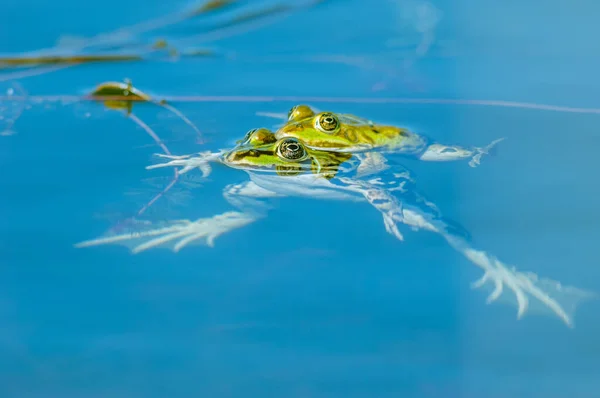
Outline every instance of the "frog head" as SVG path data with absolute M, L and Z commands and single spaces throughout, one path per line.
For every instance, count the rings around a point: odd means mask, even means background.
M 244 139 L 238 141 L 238 145 L 223 155 L 224 162 L 230 167 L 256 171 L 273 171 L 282 176 L 286 176 L 310 173 L 323 176 L 328 179 L 333 178 L 337 173 L 340 165 L 352 157 L 351 153 L 341 153 L 322 150 L 314 150 L 305 145 L 302 140 L 292 137 L 279 138 L 270 130 L 263 128 L 249 130 Z
M 275 133 L 277 138 L 290 137 L 301 139 L 308 148 L 341 151 L 357 151 L 385 147 L 392 149 L 405 146 L 420 145 L 422 138 L 406 129 L 393 126 L 380 125 L 369 120 L 348 114 L 338 114 L 331 112 L 316 112 L 310 107 L 306 105 L 295 105 L 288 113 L 288 121 Z

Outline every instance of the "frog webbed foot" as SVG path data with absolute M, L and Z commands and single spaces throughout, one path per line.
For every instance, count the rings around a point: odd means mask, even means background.
M 400 231 L 399 231 L 397 223 L 403 220 L 401 213 L 397 213 L 383 213 L 384 226 L 387 232 L 397 238 L 398 240 L 402 241 L 405 239 Z
M 484 155 L 494 154 L 497 144 L 506 138 L 501 138 L 491 142 L 490 144 L 482 148 L 475 148 L 475 153 L 471 158 L 469 162 L 469 167 L 476 167 L 480 165 L 481 159 Z
M 185 220 L 175 220 L 158 223 L 153 223 L 146 221 L 139 221 L 132 225 L 124 231 L 111 231 L 103 237 L 78 243 L 74 246 L 78 248 L 110 244 L 120 244 L 130 248 L 131 252 L 135 254 L 152 248 L 165 247 L 177 252 L 187 245 L 194 243 L 203 243 L 213 248 L 216 238 L 223 234 L 256 221 L 256 217 L 245 213 L 231 211 L 208 218 L 202 218 L 195 221 Z
M 464 252 L 470 260 L 484 269 L 484 275 L 478 280 L 472 284 L 472 288 L 480 288 L 484 287 L 493 288 L 487 300 L 488 305 L 501 298 L 517 305 L 517 319 L 521 319 L 527 311 L 532 309 L 542 312 L 551 311 L 570 327 L 574 327 L 574 315 L 577 305 L 582 301 L 597 298 L 595 293 L 568 286 L 563 286 L 559 282 L 548 279 L 540 279 L 536 274 L 517 271 L 514 267 L 510 268 L 496 258 L 482 251 L 471 249 Z M 511 291 L 513 295 L 505 294 L 505 287 Z
M 490 144 L 484 147 L 475 147 L 469 148 L 453 145 L 445 145 L 437 143 L 430 144 L 419 157 L 419 160 L 440 162 L 464 160 L 465 159 L 469 159 L 469 167 L 477 167 L 481 162 L 482 157 L 485 155 L 493 155 L 496 149 L 496 145 L 506 138 L 501 138 L 491 142 Z
M 183 166 L 178 171 L 179 174 L 184 174 L 197 167 L 202 173 L 203 177 L 208 177 L 212 171 L 210 164 L 212 162 L 218 161 L 222 153 L 223 152 L 214 152 L 206 151 L 190 155 L 179 155 L 179 156 L 160 154 L 155 154 L 156 157 L 170 159 L 169 161 L 152 165 L 145 167 L 149 170 L 158 168 Z

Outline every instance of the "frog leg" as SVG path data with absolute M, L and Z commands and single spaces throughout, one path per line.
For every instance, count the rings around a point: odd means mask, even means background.
M 364 153 L 358 153 L 354 155 L 359 163 L 356 169 L 356 177 L 363 177 L 375 174 L 379 174 L 384 171 L 388 170 L 390 167 L 387 160 L 382 153 L 378 152 L 366 152 Z
M 403 207 L 402 203 L 390 190 L 385 188 L 385 184 L 378 179 L 374 179 L 370 181 L 366 181 L 344 177 L 340 177 L 339 181 L 345 185 L 345 189 L 359 193 L 375 208 L 382 214 L 386 231 L 403 242 L 404 238 L 397 226 L 398 222 L 402 223 L 404 221 L 403 216 Z
M 415 202 L 413 198 L 422 198 L 419 194 L 410 199 L 404 194 L 403 220 L 405 224 L 416 230 L 425 230 L 439 234 L 458 252 L 467 258 L 470 262 L 483 270 L 485 274 L 471 286 L 475 288 L 492 287 L 492 291 L 487 300 L 488 304 L 497 300 L 510 301 L 517 306 L 517 319 L 521 319 L 530 308 L 542 312 L 550 312 L 559 317 L 568 327 L 573 327 L 576 306 L 582 301 L 596 297 L 597 294 L 573 287 L 564 286 L 559 282 L 548 279 L 543 279 L 532 273 L 519 271 L 487 252 L 473 247 L 468 232 L 461 227 L 445 219 L 424 200 L 420 203 Z M 504 294 L 508 289 L 513 295 Z
M 77 243 L 75 247 L 79 248 L 110 244 L 121 244 L 130 248 L 132 253 L 136 254 L 154 247 L 170 247 L 175 253 L 193 241 L 203 240 L 207 245 L 212 247 L 216 238 L 225 233 L 253 222 L 253 218 L 243 213 L 230 211 L 208 218 L 202 218 L 195 221 L 185 220 L 174 220 L 155 223 L 142 221 L 137 221 L 125 231 L 110 231 L 102 237 Z
M 270 199 L 283 196 L 260 187 L 250 180 L 240 184 L 231 184 L 225 187 L 223 194 L 225 200 L 241 211 L 231 211 L 205 219 L 198 220 L 188 227 L 188 232 L 174 247 L 174 251 L 177 251 L 193 241 L 205 239 L 209 247 L 214 247 L 214 242 L 215 238 L 223 234 L 250 224 L 259 220 L 267 216 L 268 212 L 272 207 L 266 199 Z M 180 238 L 180 236 L 175 236 L 175 238 Z
M 465 148 L 460 146 L 452 145 L 445 145 L 437 143 L 432 144 L 426 147 L 425 151 L 419 156 L 419 160 L 430 161 L 453 161 L 465 159 L 470 159 L 469 166 L 474 167 L 479 165 L 483 156 L 490 154 L 490 152 L 497 144 L 506 138 L 501 138 L 491 142 L 491 143 L 484 147 Z
M 157 153 L 155 156 L 161 158 L 169 159 L 169 161 L 152 165 L 145 167 L 149 170 L 158 168 L 183 166 L 178 170 L 178 174 L 184 174 L 196 168 L 200 169 L 204 177 L 209 176 L 212 170 L 210 163 L 219 162 L 223 151 L 214 152 L 204 151 L 196 154 L 173 156 L 175 155 L 169 155 Z
M 214 247 L 214 243 L 216 238 L 226 233 L 250 224 L 266 216 L 270 206 L 260 200 L 281 196 L 262 188 L 250 181 L 240 184 L 230 184 L 223 190 L 223 195 L 228 202 L 241 211 L 230 211 L 210 217 L 194 220 L 171 220 L 155 223 L 139 220 L 134 221 L 124 230 L 111 230 L 102 237 L 78 243 L 74 246 L 79 248 L 110 244 L 120 244 L 130 248 L 131 252 L 136 254 L 152 248 L 164 247 L 176 252 L 193 243 L 204 243 L 210 247 Z
M 551 312 L 557 316 L 569 327 L 574 328 L 574 318 L 576 307 L 583 301 L 597 298 L 596 293 L 570 286 L 563 286 L 560 282 L 544 278 L 539 278 L 535 273 L 518 271 L 515 267 L 509 266 L 494 256 L 484 251 L 473 248 L 463 239 L 447 234 L 443 234 L 450 245 L 465 256 L 471 262 L 482 269 L 484 273 L 480 279 L 472 284 L 472 288 L 494 287 L 487 300 L 488 304 L 500 299 L 516 302 L 517 310 L 517 319 L 521 319 L 532 306 L 537 310 L 543 312 Z M 505 288 L 512 292 L 512 296 L 503 295 Z
M 380 152 L 354 155 L 360 163 L 353 178 L 340 177 L 339 181 L 343 183 L 346 189 L 360 193 L 365 199 L 383 215 L 386 231 L 398 239 L 403 241 L 403 236 L 398 228 L 397 223 L 402 223 L 414 227 L 404 219 L 404 202 L 421 205 L 436 216 L 440 213 L 436 205 L 417 193 L 414 175 L 410 170 L 398 164 L 390 165 Z M 358 179 L 367 176 L 373 176 L 368 180 Z
M 396 189 L 399 199 L 393 195 L 388 183 L 384 183 L 380 178 L 364 181 L 347 178 L 339 178 L 348 188 L 362 193 L 368 201 L 384 215 L 384 221 L 387 231 L 402 241 L 402 235 L 398 232 L 397 223 L 402 223 L 416 230 L 424 230 L 439 234 L 457 251 L 463 255 L 472 263 L 484 271 L 483 277 L 473 284 L 473 288 L 492 287 L 492 291 L 488 298 L 488 304 L 500 299 L 512 301 L 518 307 L 517 316 L 520 320 L 530 308 L 543 312 L 549 311 L 560 318 L 568 327 L 573 327 L 575 309 L 580 302 L 598 297 L 595 293 L 574 287 L 564 286 L 559 282 L 541 278 L 532 273 L 519 271 L 483 250 L 472 247 L 470 234 L 460 226 L 442 217 L 437 207 L 416 191 L 415 186 L 410 184 L 412 181 L 409 175 L 405 181 L 400 181 L 401 189 Z M 509 290 L 513 295 L 502 294 Z

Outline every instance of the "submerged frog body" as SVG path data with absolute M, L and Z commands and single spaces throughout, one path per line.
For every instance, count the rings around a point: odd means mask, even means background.
M 432 142 L 424 136 L 405 128 L 375 123 L 369 120 L 354 115 L 329 112 L 317 112 L 307 105 L 296 105 L 288 111 L 287 122 L 276 131 L 277 138 L 290 137 L 301 139 L 307 146 L 314 149 L 356 153 L 375 150 L 382 152 L 395 153 L 413 156 L 425 161 L 451 161 L 469 159 L 469 166 L 474 167 L 480 164 L 482 156 L 489 153 L 501 139 L 496 140 L 485 147 L 466 148 L 454 145 L 446 145 Z
M 475 287 L 493 287 L 488 302 L 501 298 L 515 298 L 520 319 L 533 304 L 554 314 L 572 327 L 575 307 L 580 300 L 591 298 L 595 294 L 571 287 L 566 287 L 555 281 L 537 278 L 534 274 L 519 272 L 485 251 L 472 246 L 468 233 L 458 225 L 444 218 L 436 206 L 417 192 L 413 178 L 408 170 L 389 166 L 383 158 L 377 156 L 355 155 L 351 153 L 312 149 L 295 137 L 277 137 L 277 134 L 265 129 L 252 130 L 234 149 L 179 156 L 157 155 L 169 161 L 146 167 L 150 169 L 166 167 L 180 167 L 180 175 L 199 167 L 205 177 L 212 172 L 211 164 L 217 163 L 245 171 L 251 180 L 229 185 L 223 190 L 223 196 L 236 209 L 206 219 L 169 221 L 159 225 L 140 222 L 130 231 L 109 232 L 105 237 L 78 243 L 77 248 L 114 243 L 126 244 L 136 253 L 155 247 L 165 246 L 177 251 L 190 244 L 204 242 L 211 247 L 218 236 L 255 222 L 266 216 L 271 208 L 270 199 L 293 196 L 327 200 L 364 202 L 369 204 L 381 214 L 386 231 L 399 240 L 404 239 L 399 227 L 405 225 L 416 231 L 423 230 L 440 235 L 457 251 L 466 257 L 470 262 L 483 270 L 483 277 L 475 283 Z M 512 291 L 512 295 L 504 294 L 504 289 Z

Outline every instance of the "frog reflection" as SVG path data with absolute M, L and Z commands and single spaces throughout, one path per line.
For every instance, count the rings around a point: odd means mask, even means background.
M 312 149 L 295 137 L 277 137 L 277 134 L 265 129 L 254 129 L 233 149 L 179 156 L 156 155 L 169 160 L 146 168 L 180 167 L 180 175 L 198 167 L 205 177 L 211 173 L 214 162 L 247 172 L 250 180 L 242 183 L 228 185 L 223 192 L 224 198 L 237 209 L 207 218 L 171 221 L 158 225 L 150 223 L 139 223 L 127 233 L 110 233 L 104 237 L 79 243 L 77 247 L 116 243 L 132 245 L 132 252 L 137 253 L 156 247 L 168 247 L 177 252 L 191 243 L 205 243 L 212 247 L 218 236 L 255 222 L 266 216 L 271 208 L 270 199 L 294 196 L 328 200 L 367 202 L 381 214 L 386 231 L 398 239 L 404 240 L 398 226 L 405 225 L 416 231 L 423 230 L 439 234 L 456 250 L 484 272 L 482 278 L 473 285 L 477 287 L 485 286 L 494 288 L 487 301 L 491 302 L 501 297 L 515 297 L 518 310 L 518 318 L 522 317 L 532 303 L 552 312 L 568 325 L 572 327 L 575 307 L 580 300 L 591 298 L 595 294 L 575 288 L 562 286 L 558 282 L 538 278 L 534 274 L 517 271 L 490 254 L 471 245 L 468 233 L 442 216 L 436 206 L 417 193 L 413 178 L 407 169 L 390 166 L 384 158 L 373 154 L 360 154 Z M 502 295 L 505 288 L 513 292 Z

